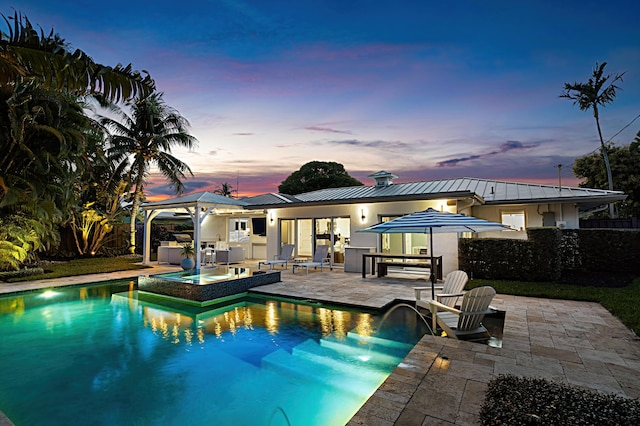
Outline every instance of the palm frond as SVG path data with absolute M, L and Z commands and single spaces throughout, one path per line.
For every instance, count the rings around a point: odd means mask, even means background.
M 8 28 L 8 33 L 0 32 L 0 84 L 8 84 L 23 79 L 35 79 L 45 87 L 58 90 L 63 90 L 80 95 L 99 93 L 107 99 L 115 102 L 147 95 L 154 91 L 155 83 L 147 71 L 135 71 L 130 64 L 124 66 L 120 64 L 112 67 L 97 63 L 82 50 L 70 51 L 65 40 L 51 30 L 48 35 L 35 29 L 27 17 L 15 12 L 13 17 L 2 16 Z

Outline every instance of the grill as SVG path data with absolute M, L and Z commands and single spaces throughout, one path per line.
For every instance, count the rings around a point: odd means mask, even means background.
M 192 241 L 192 239 L 190 235 L 188 234 L 173 234 L 174 237 L 176 242 L 180 244 L 187 243 L 191 243 Z

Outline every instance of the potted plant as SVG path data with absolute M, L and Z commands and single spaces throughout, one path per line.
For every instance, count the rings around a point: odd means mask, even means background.
M 183 258 L 181 262 L 181 267 L 185 270 L 195 269 L 195 260 L 193 259 L 195 255 L 195 249 L 192 243 L 186 243 L 182 245 L 181 256 L 182 254 Z

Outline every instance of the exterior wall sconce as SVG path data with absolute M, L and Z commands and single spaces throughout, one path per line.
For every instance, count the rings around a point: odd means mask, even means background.
M 366 216 L 364 210 L 365 209 L 361 209 L 361 217 L 362 221 L 365 221 L 366 220 Z
M 272 225 L 274 223 L 274 219 L 273 214 L 270 214 L 269 216 L 269 220 Z

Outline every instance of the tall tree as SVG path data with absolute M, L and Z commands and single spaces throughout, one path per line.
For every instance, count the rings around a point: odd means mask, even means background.
M 278 188 L 279 192 L 293 195 L 316 190 L 352 186 L 362 186 L 363 183 L 349 175 L 345 170 L 343 165 L 335 162 L 329 162 L 313 161 L 303 165 L 298 171 L 294 172 L 281 183 Z
M 66 210 L 68 200 L 73 199 L 66 195 L 77 182 L 78 176 L 91 166 L 85 136 L 91 131 L 93 124 L 84 112 L 83 105 L 77 102 L 77 98 L 66 93 L 50 91 L 33 82 L 29 82 L 0 87 L 0 150 L 3 154 L 0 158 L 0 213 L 8 214 L 18 212 L 25 213 L 39 220 L 57 221 L 62 211 Z
M 232 185 L 228 182 L 224 182 L 213 191 L 216 194 L 223 195 L 221 196 L 228 197 L 232 197 L 233 189 Z
M 599 64 L 596 62 L 591 78 L 585 83 L 574 82 L 573 84 L 565 83 L 564 90 L 560 97 L 569 99 L 583 111 L 592 110 L 596 124 L 601 146 L 601 152 L 603 157 L 606 170 L 609 190 L 613 190 L 613 179 L 607 149 L 602 134 L 599 118 L 599 106 L 604 107 L 615 99 L 616 91 L 620 88 L 615 84 L 622 79 L 624 73 L 620 74 L 604 74 L 604 69 L 607 64 L 606 62 Z M 614 218 L 614 205 L 610 204 L 610 217 Z
M 12 84 L 16 82 L 35 81 L 45 88 L 60 91 L 64 90 L 79 96 L 98 93 L 113 102 L 151 94 L 155 89 L 155 84 L 147 72 L 143 70 L 144 76 L 139 72 L 132 70 L 131 64 L 124 66 L 119 64 L 114 67 L 107 66 L 97 63 L 83 51 L 78 49 L 72 52 L 65 40 L 51 30 L 49 34 L 36 30 L 27 17 L 15 12 L 13 17 L 2 16 L 7 26 L 7 33 L 0 32 L 0 85 Z
M 616 177 L 616 188 L 626 193 L 629 198 L 616 204 L 621 217 L 640 217 L 640 131 L 634 141 L 625 146 L 607 145 L 612 170 Z M 590 155 L 578 158 L 574 161 L 573 172 L 577 177 L 586 179 L 579 185 L 584 187 L 605 189 L 607 185 L 607 178 L 603 170 L 603 157 L 595 153 Z
M 108 152 L 120 161 L 128 163 L 128 176 L 127 181 L 130 185 L 132 206 L 130 228 L 130 252 L 135 253 L 136 219 L 144 194 L 144 188 L 151 166 L 155 167 L 169 180 L 177 195 L 184 191 L 182 180 L 186 178 L 186 173 L 192 176 L 192 171 L 186 163 L 171 155 L 172 148 L 182 146 L 191 149 L 197 144 L 197 139 L 188 133 L 189 122 L 174 109 L 164 103 L 161 93 L 155 93 L 147 97 L 139 98 L 125 104 L 131 108 L 131 115 L 116 106 L 111 107 L 119 120 L 103 116 L 99 117 L 100 123 L 111 133 L 107 138 L 109 145 Z

